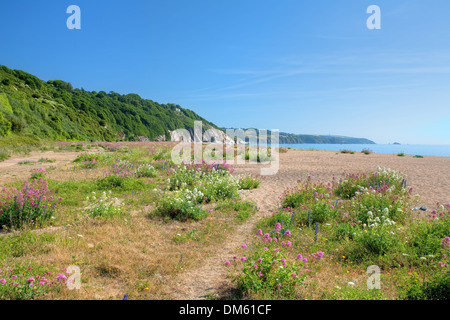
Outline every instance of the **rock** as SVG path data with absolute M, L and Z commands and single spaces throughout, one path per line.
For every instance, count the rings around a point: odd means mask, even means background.
M 420 206 L 420 210 L 425 211 L 427 211 L 427 207 L 426 206 L 422 206 L 421 208 Z

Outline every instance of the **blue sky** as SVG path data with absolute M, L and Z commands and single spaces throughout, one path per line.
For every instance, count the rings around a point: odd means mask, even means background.
M 29 72 L 45 80 L 61 79 L 90 91 L 114 91 L 122 94 L 131 93 L 162 103 L 175 103 L 192 110 L 221 127 L 251 127 L 309 134 L 329 134 L 369 138 L 377 143 L 450 144 L 450 4 L 448 0 L 421 1 L 413 0 L 349 0 L 343 1 L 257 0 L 152 0 L 110 1 L 65 0 L 28 1 L 19 0 L 0 2 L 0 64 Z M 67 7 L 73 4 L 81 7 L 81 30 L 70 30 L 66 28 Z M 381 30 L 370 30 L 366 27 L 367 7 L 374 4 L 381 8 Z

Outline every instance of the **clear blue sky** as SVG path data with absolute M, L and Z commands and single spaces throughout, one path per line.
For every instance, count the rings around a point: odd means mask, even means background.
M 266 128 L 295 133 L 340 135 L 369 138 L 378 143 L 450 144 L 450 0 L 348 0 L 344 1 L 256 0 L 108 0 L 59 0 L 29 1 L 17 0 L 0 2 L 0 64 L 29 72 L 45 80 L 61 79 L 90 91 L 113 91 L 124 94 L 131 92 L 161 103 L 175 103 L 192 110 L 220 126 Z M 366 28 L 367 7 L 373 3 L 381 8 L 381 30 L 370 30 Z M 81 8 L 81 30 L 66 29 L 67 7 L 73 3 Z

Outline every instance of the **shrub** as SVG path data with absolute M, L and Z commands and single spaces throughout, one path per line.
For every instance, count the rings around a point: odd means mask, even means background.
M 195 205 L 203 199 L 204 195 L 199 191 L 195 189 L 193 191 L 185 189 L 181 191 L 175 191 L 170 194 L 166 194 L 161 197 L 157 200 L 157 207 L 154 213 L 163 217 L 167 217 L 173 219 L 184 221 L 189 219 L 198 220 L 205 218 L 208 214 L 208 212 Z
M 437 273 L 431 277 L 428 281 L 424 283 L 420 283 L 419 281 L 411 281 L 410 287 L 406 290 L 405 299 L 408 300 L 450 300 L 450 271 L 445 271 L 447 272 Z
M 109 193 L 103 192 L 98 200 L 94 191 L 92 198 L 88 197 L 86 199 L 86 205 L 83 212 L 93 217 L 106 217 L 106 218 L 124 214 L 123 213 L 117 198 L 111 198 L 111 191 L 107 191 Z
M 345 149 L 339 151 L 342 153 L 345 154 L 354 154 L 355 152 L 351 150 Z
M 134 191 L 141 190 L 145 189 L 147 185 L 141 180 L 134 178 L 127 178 L 119 176 L 111 175 L 95 181 L 98 189 L 106 191 L 111 190 Z
M 397 156 L 402 157 L 404 157 L 406 154 L 403 152 L 399 153 L 398 152 Z
M 423 219 L 410 227 L 410 237 L 409 246 L 417 256 L 437 255 L 441 255 L 442 244 L 441 243 L 442 239 L 450 235 L 450 204 L 445 206 L 441 205 L 437 210 L 433 210 L 428 219 Z
M 146 165 L 141 165 L 137 168 L 136 172 L 136 176 L 141 177 L 143 177 L 152 178 L 157 176 L 157 172 L 155 168 L 151 165 L 149 164 L 144 164 Z
M 38 180 L 42 178 L 45 178 L 45 175 L 48 174 L 48 171 L 42 168 L 38 169 L 33 169 L 32 172 L 30 179 L 33 180 Z
M 254 162 L 263 163 L 267 162 L 272 161 L 270 150 L 264 151 L 266 150 L 260 149 L 258 150 L 251 150 L 245 151 L 244 155 L 244 159 L 247 160 Z
M 298 181 L 298 186 L 285 190 L 282 196 L 282 208 L 300 208 L 306 204 L 314 202 L 316 198 L 321 198 L 328 197 L 331 191 L 331 187 L 326 187 L 320 183 L 312 183 L 312 179 L 310 176 L 306 182 L 302 181 Z
M 242 175 L 238 177 L 239 187 L 239 189 L 247 190 L 259 188 L 260 182 L 257 177 L 253 177 L 252 175 L 248 174 L 246 175 Z
M 231 175 L 229 170 L 220 166 L 214 166 L 204 164 L 196 166 L 181 166 L 174 170 L 171 176 L 167 181 L 167 186 L 170 191 L 177 190 L 192 189 L 194 188 L 202 192 L 207 201 L 207 202 L 229 198 L 238 197 L 239 182 Z
M 369 154 L 373 153 L 373 151 L 369 149 L 364 149 L 360 152 L 366 155 L 371 155 Z
M 341 178 L 338 184 L 333 182 L 335 190 L 335 194 L 345 199 L 349 199 L 354 197 L 358 191 L 360 191 L 364 188 L 371 188 L 381 192 L 389 191 L 396 194 L 401 193 L 403 189 L 404 177 L 397 171 L 379 167 L 374 173 L 360 173 L 346 174 L 343 180 Z

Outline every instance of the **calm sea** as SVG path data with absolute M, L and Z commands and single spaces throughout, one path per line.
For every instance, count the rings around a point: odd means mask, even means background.
M 376 153 L 384 153 L 393 154 L 404 153 L 408 155 L 437 156 L 443 156 L 450 157 L 450 145 L 415 145 L 373 144 L 366 145 L 362 144 L 280 144 L 280 146 L 290 147 L 294 149 L 315 149 L 324 150 L 339 151 L 345 149 L 360 152 L 364 149 L 369 149 Z

